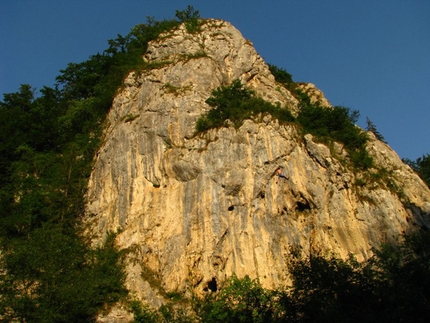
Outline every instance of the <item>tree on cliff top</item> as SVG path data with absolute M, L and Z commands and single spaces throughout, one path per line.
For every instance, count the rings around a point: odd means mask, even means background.
M 414 161 L 413 161 L 409 159 L 403 159 L 403 162 L 409 165 L 420 177 L 427 185 L 430 189 L 430 154 L 424 154 L 423 156 L 418 158 Z
M 366 125 L 366 130 L 374 134 L 376 138 L 377 139 L 385 143 L 387 143 L 384 138 L 382 134 L 378 131 L 374 123 L 367 117 L 366 116 L 366 121 L 367 127 Z

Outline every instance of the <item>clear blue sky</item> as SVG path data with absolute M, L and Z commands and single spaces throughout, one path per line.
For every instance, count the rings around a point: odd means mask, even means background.
M 134 25 L 145 22 L 148 15 L 158 20 L 175 18 L 175 10 L 183 10 L 190 4 L 205 18 L 220 18 L 230 22 L 241 31 L 244 37 L 252 41 L 256 49 L 267 62 L 283 68 L 293 75 L 294 81 L 313 83 L 322 90 L 333 105 L 342 105 L 360 111 L 361 117 L 358 124 L 365 128 L 365 116 L 369 117 L 394 150 L 403 158 L 415 159 L 430 152 L 430 0 L 216 0 L 209 1 L 173 0 L 0 0 L 0 101 L 5 93 L 16 92 L 21 84 L 29 84 L 37 89 L 54 85 L 56 76 L 70 62 L 79 63 L 108 47 L 107 39 L 116 38 L 118 34 L 126 36 Z

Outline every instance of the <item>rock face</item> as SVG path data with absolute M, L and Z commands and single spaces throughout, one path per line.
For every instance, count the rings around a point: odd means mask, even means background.
M 396 241 L 401 233 L 425 226 L 430 227 L 430 191 L 414 172 L 402 162 L 394 151 L 370 134 L 368 149 L 379 168 L 384 170 L 389 180 L 365 181 L 339 161 L 347 155 L 339 143 L 332 148 L 314 141 L 311 135 L 300 135 L 294 125 L 281 125 L 267 116 L 260 122 L 248 120 L 238 129 L 225 127 L 195 135 L 195 121 L 210 108 L 205 102 L 215 88 L 239 79 L 260 96 L 273 103 L 279 102 L 297 112 L 297 102 L 290 92 L 276 83 L 267 66 L 250 43 L 230 23 L 209 19 L 198 34 L 189 34 L 183 26 L 151 43 L 144 59 L 159 66 L 140 75 L 131 73 L 116 98 L 109 114 L 104 143 L 98 154 L 88 187 L 86 224 L 88 233 L 95 242 L 101 241 L 108 231 L 119 231 L 117 242 L 121 249 L 129 250 L 127 287 L 139 296 L 155 305 L 162 303 L 163 291 L 195 292 L 202 293 L 231 275 L 257 277 L 265 287 L 275 287 L 286 283 L 286 255 L 292 247 L 307 255 L 310 251 L 332 252 L 343 258 L 352 252 L 360 260 L 371 256 L 371 249 L 387 241 Z M 321 92 L 312 85 L 306 86 L 322 100 L 328 104 Z M 280 165 L 287 178 L 278 179 L 275 173 Z

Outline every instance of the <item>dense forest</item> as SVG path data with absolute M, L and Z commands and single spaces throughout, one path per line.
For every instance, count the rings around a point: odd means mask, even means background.
M 0 106 L 0 248 L 0 322 L 93 322 L 96 316 L 120 300 L 128 304 L 137 322 L 400 322 L 408 321 L 425 322 L 430 321 L 430 237 L 426 231 L 407 238 L 398 246 L 384 246 L 367 262 L 359 263 L 352 258 L 346 261 L 314 255 L 306 259 L 299 258 L 292 250 L 289 260 L 292 285 L 276 291 L 263 289 L 257 280 L 233 277 L 216 292 L 203 299 L 186 299 L 181 295 L 174 297 L 162 308 L 154 310 L 132 299 L 124 286 L 125 272 L 122 261 L 124 255 L 115 246 L 115 234 L 110 234 L 103 245 L 92 247 L 82 234 L 81 221 L 84 214 L 84 197 L 95 153 L 101 144 L 104 121 L 113 99 L 125 76 L 132 70 L 141 71 L 157 67 L 141 60 L 149 41 L 156 39 L 160 33 L 174 29 L 184 22 L 189 33 L 198 32 L 203 21 L 196 10 L 190 6 L 183 11 L 176 11 L 176 19 L 159 21 L 149 16 L 146 23 L 135 26 L 128 35 L 109 40 L 107 49 L 80 63 L 70 63 L 57 77 L 55 86 L 42 88 L 38 97 L 31 85 L 23 84 L 17 92 L 4 94 Z M 203 131 L 222 124 L 226 117 L 240 125 L 239 115 L 251 117 L 255 113 L 270 113 L 285 122 L 296 122 L 307 132 L 341 141 L 352 151 L 354 166 L 364 170 L 372 162 L 364 152 L 365 138 L 353 125 L 358 113 L 339 106 L 331 112 L 311 104 L 303 93 L 295 92 L 302 103 L 302 113 L 295 119 L 283 108 L 262 103 L 253 93 L 237 83 L 215 90 L 207 102 L 215 111 L 199 120 L 197 131 Z M 413 161 L 405 160 L 430 186 L 430 154 Z M 274 65 L 270 67 L 278 82 L 292 91 L 296 90 L 290 74 Z M 224 98 L 233 94 L 236 105 L 246 110 L 247 114 L 234 110 L 234 106 Z M 333 129 L 334 119 L 345 121 Z M 264 107 L 265 111 L 253 111 L 255 106 Z M 326 122 L 315 126 L 317 120 Z M 377 132 L 374 125 L 369 131 Z

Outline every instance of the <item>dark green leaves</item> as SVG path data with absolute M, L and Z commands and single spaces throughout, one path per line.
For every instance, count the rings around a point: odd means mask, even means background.
M 366 116 L 366 121 L 367 127 L 366 125 L 366 130 L 374 134 L 376 138 L 377 139 L 385 143 L 387 143 L 386 142 L 383 136 L 377 129 L 374 123 L 367 117 Z
M 271 64 L 268 64 L 270 71 L 275 78 L 276 81 L 280 83 L 286 88 L 292 92 L 293 92 L 296 87 L 296 83 L 292 80 L 292 75 L 289 73 L 284 69 Z
M 189 5 L 188 5 L 186 9 L 182 11 L 176 10 L 175 16 L 179 19 L 180 22 L 184 22 L 200 18 L 200 15 L 198 10 L 195 10 L 193 6 Z
M 354 125 L 357 120 L 359 115 L 358 111 L 351 111 L 347 108 L 338 106 L 332 108 L 330 107 L 325 107 L 315 104 L 317 105 L 308 105 L 301 108 L 297 121 L 303 126 L 305 132 L 307 132 L 322 138 L 330 138 L 343 143 L 349 147 L 354 148 L 361 147 L 366 141 L 366 137 L 359 128 Z
M 189 5 L 186 9 L 182 11 L 176 10 L 176 14 L 175 15 L 179 20 L 181 22 L 185 23 L 186 28 L 189 33 L 194 33 L 199 31 L 200 29 L 200 25 L 199 21 L 200 17 L 199 11 L 194 9 L 193 6 Z
M 348 151 L 353 165 L 358 168 L 365 169 L 371 167 L 373 163 L 372 159 L 365 149 L 367 138 L 366 133 L 355 125 L 360 113 L 356 110 L 352 111 L 348 108 L 339 106 L 331 107 L 324 107 L 317 104 L 302 104 L 297 121 L 303 128 L 304 133 L 309 133 L 317 137 L 317 139 L 326 142 L 335 141 L 343 144 Z
M 218 127 L 224 126 L 226 121 L 229 120 L 237 127 L 241 126 L 244 120 L 262 114 L 270 114 L 276 118 L 283 122 L 288 122 L 294 119 L 288 109 L 276 106 L 260 98 L 255 96 L 255 92 L 244 87 L 239 80 L 234 80 L 230 86 L 223 86 L 218 88 L 212 92 L 212 96 L 205 101 L 213 108 L 205 115 L 199 118 L 196 124 L 196 130 L 199 132 Z
M 280 314 L 277 305 L 277 293 L 263 288 L 257 279 L 253 280 L 247 276 L 241 279 L 237 278 L 236 276 L 232 276 L 222 288 L 220 292 L 213 297 L 210 295 L 202 302 L 198 302 L 195 307 L 198 315 L 203 322 L 235 323 L 238 322 L 248 323 L 257 322 L 274 322 Z
M 403 162 L 404 162 L 410 166 L 421 178 L 430 188 L 430 154 L 426 154 L 421 157 L 417 158 L 414 162 L 408 159 L 404 159 Z
M 7 318 L 11 321 L 16 320 L 28 322 L 92 322 L 95 315 L 100 307 L 104 304 L 113 303 L 126 294 L 123 283 L 125 276 L 122 268 L 119 264 L 119 254 L 114 248 L 111 241 L 106 242 L 105 247 L 91 250 L 86 247 L 80 237 L 64 232 L 57 226 L 46 226 L 32 231 L 31 235 L 26 239 L 10 241 L 8 248 L 4 250 L 2 268 L 8 269 L 0 275 L 0 288 L 2 296 L 0 302 L 7 314 L 3 319 Z

